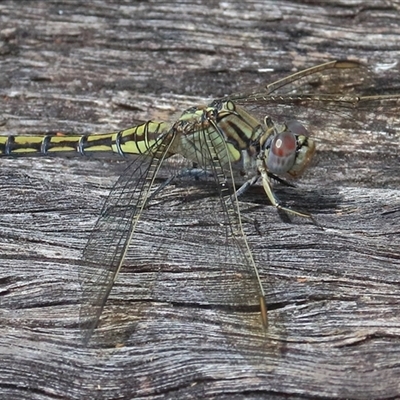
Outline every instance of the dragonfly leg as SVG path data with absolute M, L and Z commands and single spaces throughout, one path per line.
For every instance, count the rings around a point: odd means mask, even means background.
M 272 205 L 278 209 L 290 214 L 296 215 L 302 217 L 308 218 L 316 225 L 318 225 L 314 218 L 313 218 L 311 214 L 306 213 L 297 211 L 287 207 L 282 206 L 279 201 L 279 200 L 272 190 L 268 174 L 265 168 L 258 168 L 261 174 L 264 191 L 265 191 Z
M 260 176 L 254 176 L 241 185 L 237 191 L 236 189 L 236 196 L 239 197 L 245 193 L 248 189 L 249 187 L 253 185 L 258 181 L 259 177 Z
M 211 177 L 213 176 L 211 171 L 208 171 L 204 169 L 196 167 L 191 167 L 193 168 L 188 168 L 181 171 L 180 172 L 177 176 L 178 178 L 185 177 L 192 177 L 196 179 L 197 180 L 202 177 Z
M 154 199 L 157 195 L 169 185 L 170 185 L 173 180 L 177 178 L 179 179 L 180 178 L 191 177 L 197 180 L 202 177 L 212 177 L 212 173 L 201 168 L 195 167 L 191 167 L 193 168 L 187 168 L 183 169 L 178 173 L 173 175 L 164 181 L 149 197 L 147 201 L 147 203 Z
M 258 181 L 259 177 L 260 176 L 255 176 L 245 182 L 237 189 L 235 194 L 228 197 L 225 201 L 226 203 L 234 201 L 235 197 L 237 198 L 242 195 L 247 191 L 249 187 L 253 185 Z M 241 218 L 242 220 L 252 224 L 255 224 L 255 220 L 242 214 L 241 213 Z
M 148 198 L 146 202 L 146 206 L 152 200 L 163 190 L 174 180 L 177 175 L 173 175 L 167 179 L 151 194 Z
M 295 188 L 297 186 L 290 182 L 289 182 L 286 180 L 281 178 L 274 174 L 270 172 L 268 172 L 268 177 L 271 178 L 276 181 L 282 184 L 282 185 Z

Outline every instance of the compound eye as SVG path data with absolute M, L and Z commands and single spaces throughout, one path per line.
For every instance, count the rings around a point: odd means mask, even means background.
M 267 162 L 267 167 L 270 172 L 277 175 L 283 174 L 289 171 L 293 166 L 296 158 L 297 142 L 295 134 L 288 131 L 286 131 L 275 136 L 272 141 L 269 151 Z
M 301 123 L 296 120 L 290 120 L 290 121 L 286 123 L 288 130 L 298 136 L 304 136 L 308 137 L 309 136 L 309 132 L 308 131 Z

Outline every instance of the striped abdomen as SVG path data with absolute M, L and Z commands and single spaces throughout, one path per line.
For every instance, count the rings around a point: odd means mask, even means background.
M 140 125 L 117 132 L 102 134 L 78 135 L 64 135 L 26 136 L 6 136 L 0 137 L 0 156 L 7 156 L 61 155 L 90 155 L 105 152 L 113 153 L 121 155 L 132 154 L 142 154 L 149 150 L 162 136 L 167 134 L 170 128 L 169 124 L 149 121 Z

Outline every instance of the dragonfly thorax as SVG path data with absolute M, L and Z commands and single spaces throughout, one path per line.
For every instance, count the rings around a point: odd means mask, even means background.
M 235 167 L 242 166 L 247 162 L 243 157 L 244 153 L 249 158 L 256 158 L 259 148 L 260 139 L 264 133 L 265 129 L 259 121 L 242 108 L 236 105 L 231 101 L 225 101 L 219 100 L 211 103 L 207 106 L 194 107 L 186 109 L 172 129 L 176 129 L 177 143 L 178 147 L 175 151 L 192 161 L 203 167 L 207 167 L 212 161 L 209 151 L 211 141 L 212 146 L 219 155 L 221 162 L 225 165 L 229 163 L 236 164 Z

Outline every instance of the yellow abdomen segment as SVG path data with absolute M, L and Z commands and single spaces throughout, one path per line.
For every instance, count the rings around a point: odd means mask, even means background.
M 85 155 L 95 154 L 101 152 L 105 152 L 114 153 L 122 155 L 129 154 L 141 154 L 151 151 L 151 147 L 169 131 L 169 124 L 149 121 L 140 125 L 117 132 L 103 134 L 81 135 L 56 135 L 34 136 L 6 136 L 0 137 L 0 155 L 5 156 L 61 155 L 72 155 L 76 154 Z

